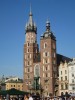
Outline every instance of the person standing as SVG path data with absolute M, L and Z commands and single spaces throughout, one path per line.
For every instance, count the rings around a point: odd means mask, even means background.
M 26 95 L 24 95 L 24 100 L 28 100 L 28 96 Z
M 33 100 L 32 95 L 30 94 L 28 95 L 29 99 L 29 100 Z

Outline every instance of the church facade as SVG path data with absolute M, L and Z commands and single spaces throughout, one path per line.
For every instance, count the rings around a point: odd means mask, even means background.
M 42 94 L 45 96 L 49 96 L 50 94 L 55 95 L 56 95 L 57 90 L 56 89 L 56 85 L 55 85 L 57 77 L 57 65 L 56 48 L 56 38 L 50 28 L 50 23 L 47 19 L 46 24 L 46 31 L 42 34 L 44 35 L 40 36 L 40 49 L 39 51 L 39 47 L 37 43 L 37 28 L 34 22 L 32 13 L 30 10 L 28 23 L 26 23 L 25 31 L 25 35 L 24 52 L 24 63 L 23 78 L 24 82 L 23 83 L 23 90 L 25 91 L 29 91 L 33 92 L 35 90 L 37 91 L 42 90 Z M 40 84 L 38 88 L 36 83 Z

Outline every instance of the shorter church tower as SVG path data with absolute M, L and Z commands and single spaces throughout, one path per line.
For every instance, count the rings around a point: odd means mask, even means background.
M 45 33 L 41 36 L 40 43 L 40 47 L 41 61 L 41 82 L 44 89 L 44 93 L 46 93 L 43 95 L 47 95 L 46 96 L 50 94 L 50 93 L 53 94 L 54 94 L 55 90 L 54 91 L 55 85 L 55 81 L 57 76 L 57 72 L 56 57 L 56 38 L 52 32 L 51 33 L 50 27 L 50 23 L 47 19 L 46 25 L 46 29 Z

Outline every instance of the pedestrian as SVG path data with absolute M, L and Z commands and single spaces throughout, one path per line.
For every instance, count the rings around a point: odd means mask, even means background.
M 45 97 L 45 100 L 47 100 L 47 97 Z
M 29 100 L 33 100 L 32 95 L 30 93 L 28 94 Z
M 24 98 L 24 100 L 28 100 L 28 97 L 25 93 Z

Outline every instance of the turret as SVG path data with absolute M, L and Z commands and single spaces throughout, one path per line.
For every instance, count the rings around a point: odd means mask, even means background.
M 53 33 L 50 28 L 50 23 L 48 19 L 46 22 L 46 30 L 42 36 L 41 34 L 41 38 L 46 38 L 50 37 L 55 40 L 56 39 Z

